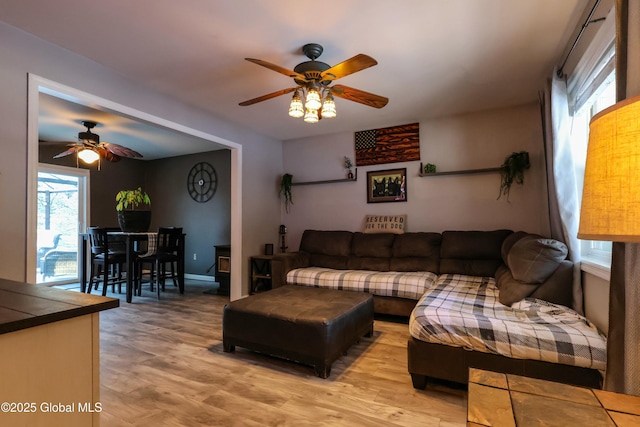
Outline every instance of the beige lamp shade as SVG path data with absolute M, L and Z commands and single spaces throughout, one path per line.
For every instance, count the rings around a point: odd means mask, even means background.
M 622 101 L 596 115 L 591 119 L 578 238 L 588 240 L 598 240 L 622 242 L 640 242 L 640 96 Z

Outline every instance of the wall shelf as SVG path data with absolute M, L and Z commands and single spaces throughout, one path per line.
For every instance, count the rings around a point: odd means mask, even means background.
M 501 168 L 499 167 L 492 168 L 474 169 L 466 170 L 450 171 L 430 173 L 423 173 L 421 170 L 418 174 L 418 176 L 422 177 L 439 176 L 450 175 L 473 174 L 500 172 Z
M 353 182 L 357 181 L 357 168 L 355 168 L 354 178 L 350 178 L 337 179 L 327 180 L 310 181 L 302 182 L 292 182 L 292 186 L 310 185 L 321 184 L 333 183 L 346 182 Z

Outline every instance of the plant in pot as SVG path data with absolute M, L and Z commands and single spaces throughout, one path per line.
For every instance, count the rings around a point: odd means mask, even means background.
M 348 174 L 347 175 L 348 179 L 353 179 L 354 177 L 352 170 L 351 170 L 353 166 L 352 160 L 349 157 L 345 156 L 344 157 L 344 167 L 348 170 Z
M 503 195 L 507 196 L 507 201 L 509 198 L 510 188 L 514 182 L 522 185 L 524 182 L 524 171 L 530 167 L 529 158 L 529 153 L 525 151 L 514 152 L 506 158 L 500 167 L 501 181 L 498 199 Z
M 116 198 L 117 203 L 116 208 L 119 225 L 122 231 L 129 232 L 146 232 L 149 228 L 151 220 L 151 210 L 143 208 L 150 206 L 151 203 L 148 194 L 139 187 L 134 190 L 122 190 L 117 193 Z M 143 209 L 138 209 L 141 205 Z
M 280 198 L 284 198 L 285 210 L 288 214 L 291 205 L 293 204 L 292 199 L 292 174 L 284 174 L 281 179 L 280 192 Z

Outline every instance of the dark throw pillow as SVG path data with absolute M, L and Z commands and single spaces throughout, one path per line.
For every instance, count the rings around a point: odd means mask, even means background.
M 529 235 L 520 239 L 512 245 L 507 256 L 507 264 L 514 279 L 523 282 L 533 284 L 538 284 L 542 283 L 553 274 L 562 261 L 566 260 L 568 250 L 565 244 L 557 240 L 545 238 L 533 235 Z
M 505 265 L 501 265 L 496 272 L 496 284 L 499 289 L 499 302 L 507 306 L 510 306 L 514 303 L 528 297 L 540 286 L 537 284 L 524 283 L 514 279 L 510 271 Z

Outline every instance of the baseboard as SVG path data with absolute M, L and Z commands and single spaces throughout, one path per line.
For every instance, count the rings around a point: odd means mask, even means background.
M 212 282 L 216 282 L 215 277 L 211 276 L 203 275 L 189 274 L 185 274 L 185 279 L 189 279 L 203 281 Z

